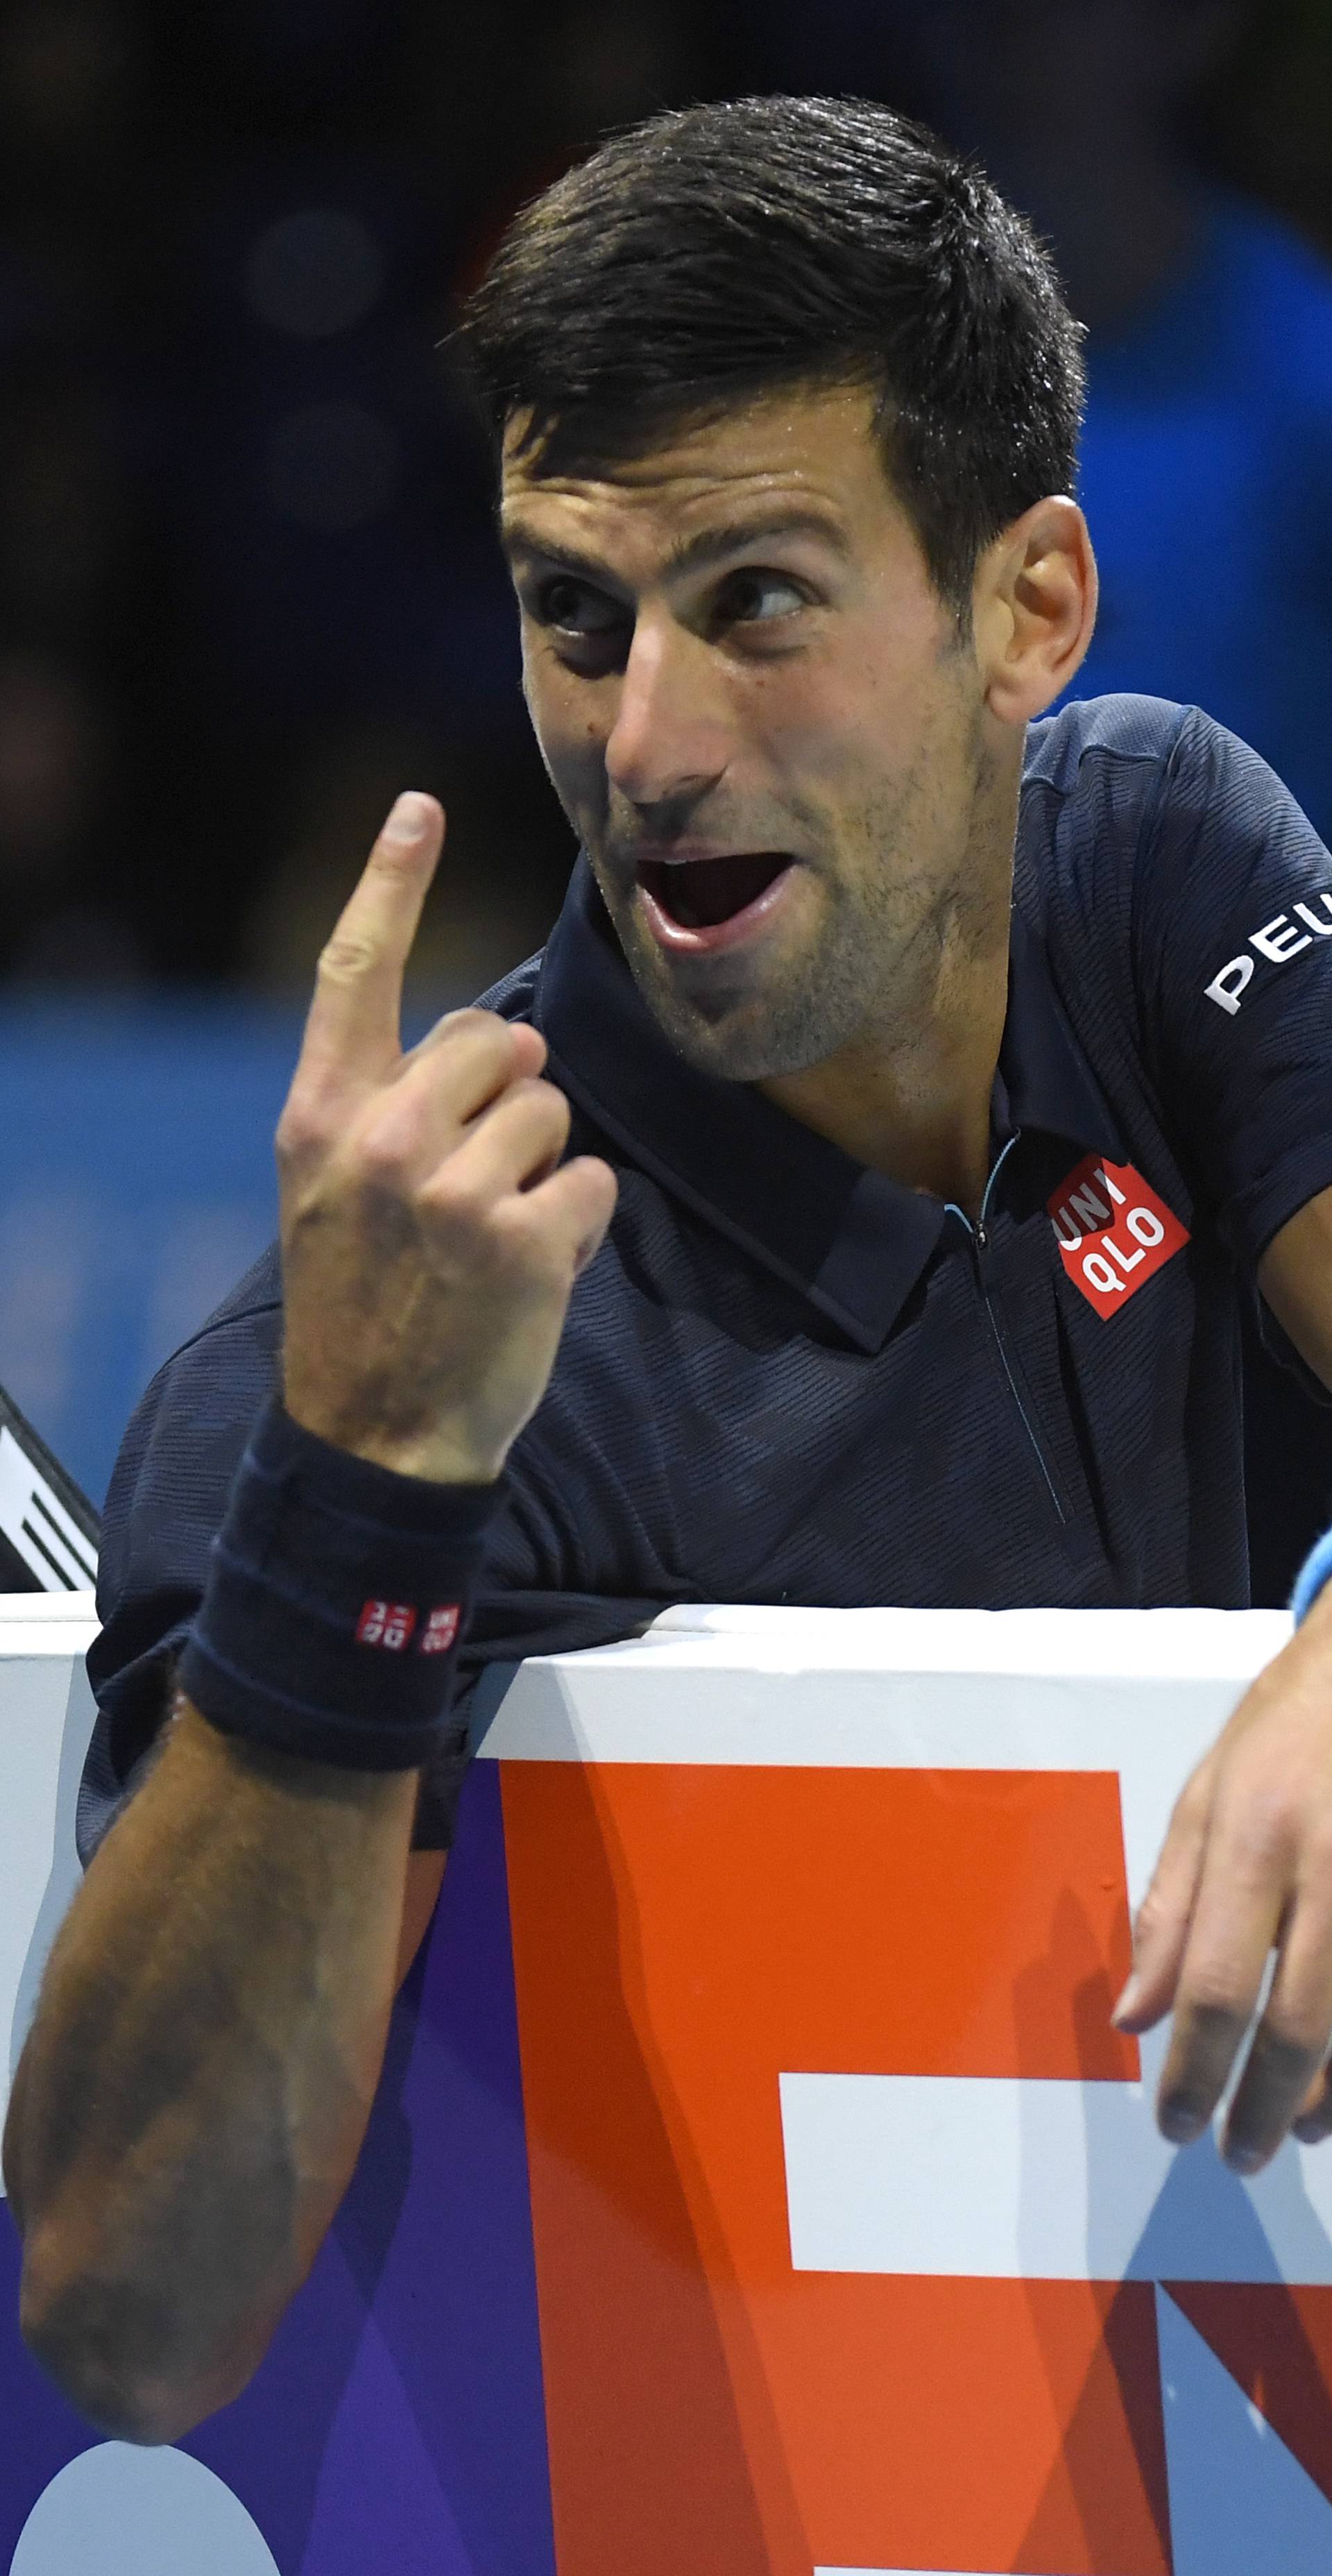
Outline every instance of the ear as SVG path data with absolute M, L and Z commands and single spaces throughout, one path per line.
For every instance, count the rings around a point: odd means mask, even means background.
M 1073 500 L 1055 495 L 1036 504 L 988 548 L 978 564 L 974 596 L 974 633 L 986 704 L 997 720 L 1022 725 L 1039 716 L 1070 683 L 1084 659 L 1094 627 L 1098 594 L 1097 569 L 1084 514 Z

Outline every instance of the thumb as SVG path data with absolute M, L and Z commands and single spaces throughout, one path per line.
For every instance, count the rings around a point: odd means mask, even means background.
M 1111 2016 L 1114 2027 L 1135 2034 L 1149 2030 L 1170 2009 L 1176 1990 L 1201 1877 L 1211 1817 L 1214 1756 L 1210 1756 L 1192 1776 L 1177 1804 L 1150 1884 L 1134 1922 L 1132 1971 Z

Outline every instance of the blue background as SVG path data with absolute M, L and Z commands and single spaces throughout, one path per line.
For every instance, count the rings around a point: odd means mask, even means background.
M 189 1002 L 9 1004 L 0 1031 L 0 1378 L 62 1461 L 100 1506 L 124 1421 L 157 1366 L 211 1310 L 275 1232 L 277 1195 L 270 1142 L 300 1041 L 299 1013 L 254 1003 L 198 998 Z

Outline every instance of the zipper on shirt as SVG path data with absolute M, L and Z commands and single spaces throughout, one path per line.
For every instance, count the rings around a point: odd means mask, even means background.
M 1036 1460 L 1058 1521 L 1065 1526 L 1068 1519 L 1039 1435 L 1022 1394 L 1009 1354 L 999 1317 L 990 1298 L 983 1260 L 993 1238 L 988 1216 L 995 1185 L 1006 1159 L 1020 1139 L 1018 1130 L 1006 1141 L 987 1179 L 978 1216 L 975 1223 L 956 1202 L 947 1203 L 950 1211 L 959 1217 L 972 1241 L 977 1286 L 1006 1383 Z

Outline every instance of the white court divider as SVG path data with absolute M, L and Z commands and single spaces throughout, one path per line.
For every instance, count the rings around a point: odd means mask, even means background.
M 1135 1909 L 1145 1892 L 1178 1792 L 1251 1681 L 1291 1636 L 1286 1612 L 847 1609 L 689 1606 L 667 1611 L 639 1638 L 582 1654 L 536 1658 L 518 1668 L 478 1749 L 487 1759 L 834 1767 L 1089 1771 L 1119 1775 L 1129 1902 Z
M 9 2576 L 280 2576 L 271 2552 L 244 2505 L 214 2472 L 184 2452 L 171 2447 L 147 2448 L 112 2442 L 85 2451 L 58 2473 L 33 2506 L 11 2559 Z
M 1120 1774 L 1128 1893 L 1135 1908 L 1146 1888 L 1178 1791 L 1253 1678 L 1291 1635 L 1285 1612 L 849 1609 L 723 1607 L 668 1611 L 640 1638 L 584 1654 L 535 1659 L 519 1668 L 480 1749 L 493 1759 L 1086 1771 Z
M 35 2003 L 42 1967 L 80 1877 L 74 1841 L 76 1796 L 95 1711 L 83 1661 L 98 1625 L 90 1592 L 0 1594 L 0 2049 L 0 2117 Z

